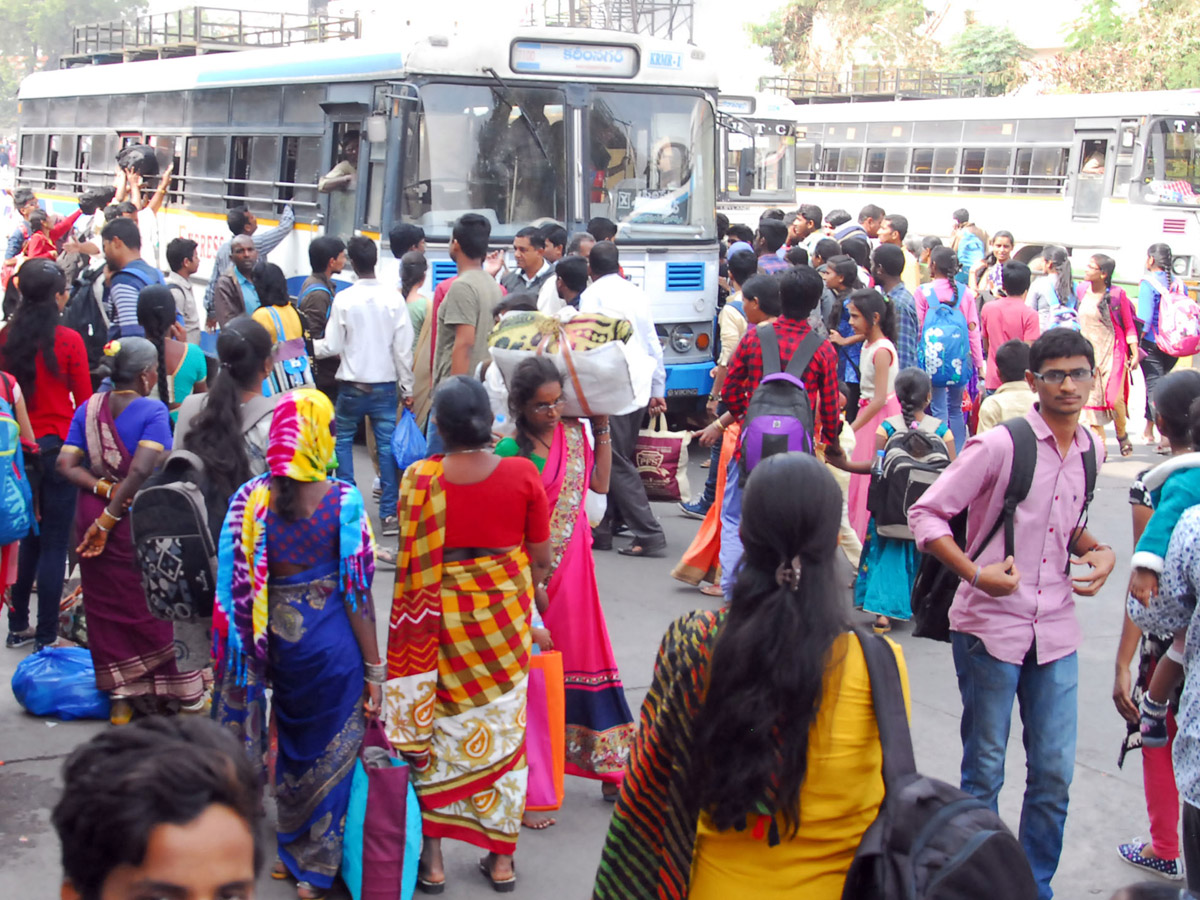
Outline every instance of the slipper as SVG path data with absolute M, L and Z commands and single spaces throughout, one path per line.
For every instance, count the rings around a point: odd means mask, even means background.
M 429 881 L 418 874 L 417 883 L 417 887 L 422 893 L 430 895 L 438 895 L 443 893 L 446 885 L 446 881 L 435 882 Z
M 719 584 L 710 584 L 702 586 L 699 590 L 703 595 L 711 597 L 724 597 L 724 592 Z
M 708 469 L 711 465 L 711 458 L 707 459 L 700 463 L 699 467 L 703 469 Z
M 882 635 L 891 632 L 892 626 L 890 620 L 886 617 L 878 616 L 872 626 L 874 633 Z M 883 624 L 879 623 L 882 618 Z
M 304 881 L 297 882 L 297 897 L 301 900 L 324 900 L 325 894 L 308 882 Z
M 1117 439 L 1122 457 L 1129 457 L 1134 451 L 1132 443 L 1127 435 L 1117 436 Z
M 620 789 L 612 793 L 605 792 L 602 787 L 602 799 L 608 803 L 616 803 L 620 795 Z
M 493 877 L 492 871 L 488 863 L 488 857 L 482 857 L 479 862 L 479 869 L 486 879 L 492 884 L 493 888 L 496 892 L 511 892 L 515 891 L 516 884 L 515 859 L 513 863 L 513 873 L 508 879 L 498 880 Z
M 270 873 L 270 877 L 275 880 L 285 880 L 290 876 L 285 864 L 281 860 L 277 860 L 273 866 Z
M 659 558 L 665 556 L 666 544 L 665 538 L 660 542 L 649 546 L 636 541 L 628 546 L 617 551 L 620 555 L 638 558 Z
M 394 568 L 396 565 L 396 555 L 386 548 L 377 545 L 375 551 L 376 564 L 388 565 Z

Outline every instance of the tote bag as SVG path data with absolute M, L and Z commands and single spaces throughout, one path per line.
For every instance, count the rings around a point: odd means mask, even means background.
M 687 431 L 672 432 L 667 429 L 665 416 L 660 413 L 651 420 L 650 427 L 640 431 L 636 443 L 634 461 L 645 488 L 648 499 L 654 501 L 689 502 L 690 490 L 687 471 L 688 461 L 688 448 L 692 435 Z

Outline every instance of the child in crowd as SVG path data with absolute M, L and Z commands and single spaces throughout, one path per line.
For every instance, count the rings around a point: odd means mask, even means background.
M 876 615 L 875 632 L 885 633 L 891 629 L 891 619 L 911 619 L 910 596 L 921 558 L 912 539 L 890 538 L 878 535 L 873 517 L 868 523 L 855 590 L 855 607 Z M 929 376 L 923 369 L 912 367 L 902 370 L 895 378 L 895 393 L 901 412 L 883 419 L 875 433 L 871 461 L 841 461 L 839 467 L 851 473 L 869 474 L 875 457 L 892 436 L 907 429 L 919 430 L 932 439 L 928 442 L 934 452 L 943 451 L 951 462 L 956 453 L 953 437 L 946 423 L 925 413 L 932 396 L 932 386 Z
M 1015 338 L 1004 343 L 995 351 L 993 363 L 989 365 L 989 378 L 994 364 L 1000 384 L 983 400 L 980 406 L 977 433 L 982 434 L 1006 420 L 1025 416 L 1037 399 L 1037 395 L 1029 385 L 1026 378 L 1030 355 L 1029 343 Z M 985 312 L 992 303 L 985 305 Z
M 1130 582 L 1130 595 L 1145 606 L 1158 591 L 1159 580 L 1171 535 L 1182 513 L 1200 502 L 1200 452 L 1181 452 L 1141 475 L 1131 490 L 1131 501 L 1154 509 L 1136 545 L 1132 560 L 1133 572 Z M 1173 453 L 1190 445 L 1193 449 L 1200 440 L 1200 370 L 1186 369 L 1170 374 L 1159 381 L 1155 391 L 1156 427 L 1170 443 Z M 1183 677 L 1183 655 L 1186 633 L 1184 629 L 1175 634 L 1172 645 L 1158 663 L 1141 704 L 1142 745 L 1149 747 L 1163 747 L 1168 739 L 1166 716 L 1170 697 Z
M 988 393 L 998 389 L 1003 380 L 997 371 L 996 354 L 1000 346 L 1011 340 L 1018 340 L 1032 343 L 1040 334 L 1039 315 L 1025 304 L 1031 281 L 1031 272 L 1028 266 L 1016 260 L 1011 260 L 998 267 L 1000 276 L 997 288 L 1000 294 L 982 305 L 980 314 L 983 348 L 986 358 L 986 370 L 985 385 Z

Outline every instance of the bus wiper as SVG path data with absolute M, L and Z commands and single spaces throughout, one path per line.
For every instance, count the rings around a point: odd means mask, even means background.
M 553 165 L 548 153 L 538 133 L 534 124 L 530 119 L 524 109 L 523 105 L 516 103 L 513 98 L 509 87 L 493 67 L 485 67 L 482 71 L 492 76 L 502 89 L 501 97 L 510 107 L 518 110 L 520 117 L 524 122 L 545 160 Z

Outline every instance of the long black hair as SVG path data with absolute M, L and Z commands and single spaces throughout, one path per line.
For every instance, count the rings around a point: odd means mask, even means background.
M 1105 289 L 1103 297 L 1098 305 L 1098 309 L 1105 327 L 1112 328 L 1111 304 L 1112 277 L 1115 271 L 1115 260 L 1103 253 L 1095 253 L 1091 258 L 1105 279 Z
M 1153 395 L 1153 408 L 1159 419 L 1157 424 L 1161 433 L 1173 442 L 1194 441 L 1191 412 L 1194 404 L 1200 396 L 1200 371 L 1188 368 L 1174 370 L 1158 380 Z
M 407 300 L 409 294 L 414 287 L 423 283 L 425 279 L 428 266 L 427 260 L 422 252 L 414 250 L 410 250 L 403 255 L 400 261 L 400 269 L 401 283 L 400 287 L 401 295 Z
M 56 297 L 66 289 L 65 275 L 56 263 L 45 258 L 25 261 L 14 277 L 18 284 L 21 300 L 8 324 L 1 357 L 4 369 L 14 376 L 26 398 L 32 397 L 36 391 L 36 360 L 40 353 L 48 372 L 57 376 L 60 372 L 54 346 L 56 329 L 61 319 Z
M 241 392 L 253 390 L 261 384 L 266 363 L 272 352 L 271 334 L 260 324 L 244 314 L 233 319 L 221 329 L 217 342 L 219 368 L 206 396 L 203 406 L 193 419 L 184 439 L 184 447 L 198 456 L 204 462 L 206 474 L 217 491 L 228 496 L 251 477 L 250 463 L 245 447 L 241 414 Z
M 952 292 L 953 302 L 957 306 L 959 298 L 959 287 L 956 277 L 961 267 L 956 253 L 951 247 L 939 246 L 932 249 L 930 257 L 931 274 L 934 278 L 941 277 L 948 281 Z
M 917 414 L 929 405 L 932 388 L 931 379 L 924 369 L 917 367 L 908 367 L 900 371 L 896 377 L 894 388 L 897 399 L 901 407 L 901 412 L 906 426 L 912 428 L 915 422 Z
M 826 323 L 827 328 L 832 332 L 837 331 L 840 324 L 846 298 L 853 291 L 864 287 L 859 280 L 859 267 L 851 256 L 844 254 L 838 254 L 825 261 L 826 269 L 840 276 L 843 282 L 843 288 L 839 291 L 830 289 L 834 297 L 834 302 L 831 307 Z
M 1163 272 L 1166 280 L 1168 290 L 1174 281 L 1173 270 L 1173 253 L 1171 248 L 1168 244 L 1160 242 L 1150 245 L 1147 251 L 1147 256 L 1151 258 L 1156 266 Z
M 895 343 L 896 339 L 896 314 L 894 304 L 877 290 L 867 288 L 854 291 L 847 300 L 851 303 L 868 322 L 868 330 L 877 318 L 880 329 L 885 338 Z
M 1050 245 L 1043 249 L 1042 257 L 1045 262 L 1054 266 L 1055 282 L 1054 287 L 1059 304 L 1064 307 L 1069 305 L 1073 300 L 1070 259 L 1064 247 L 1054 245 Z
M 252 280 L 258 293 L 261 306 L 286 306 L 290 303 L 290 299 L 286 277 L 279 266 L 261 260 L 255 266 L 252 273 Z M 278 339 L 282 341 L 284 336 L 280 334 Z
M 847 606 L 841 601 L 836 555 L 843 497 L 831 473 L 811 454 L 789 453 L 767 457 L 754 469 L 743 496 L 741 526 L 744 555 L 725 620 L 714 647 L 704 705 L 697 716 L 691 776 L 694 800 L 721 831 L 745 827 L 747 817 L 765 811 L 781 818 L 788 836 L 796 834 L 801 819 L 800 792 L 805 778 L 810 731 L 816 719 L 835 640 L 850 628 Z M 780 490 L 781 485 L 803 485 L 803 490 Z M 772 824 L 772 844 L 779 835 Z
M 522 455 L 528 457 L 533 453 L 534 443 L 530 427 L 525 415 L 525 407 L 534 397 L 543 385 L 552 382 L 562 385 L 562 377 L 554 363 L 544 356 L 535 356 L 522 361 L 515 369 L 508 385 L 508 408 L 514 418 L 515 428 L 514 438 Z
M 158 355 L 158 369 L 157 390 L 160 401 L 169 406 L 171 402 L 165 351 L 165 342 L 176 319 L 176 305 L 171 291 L 164 285 L 155 284 L 144 287 L 139 293 L 137 307 L 138 323 L 143 327 L 146 339 L 153 343 Z

